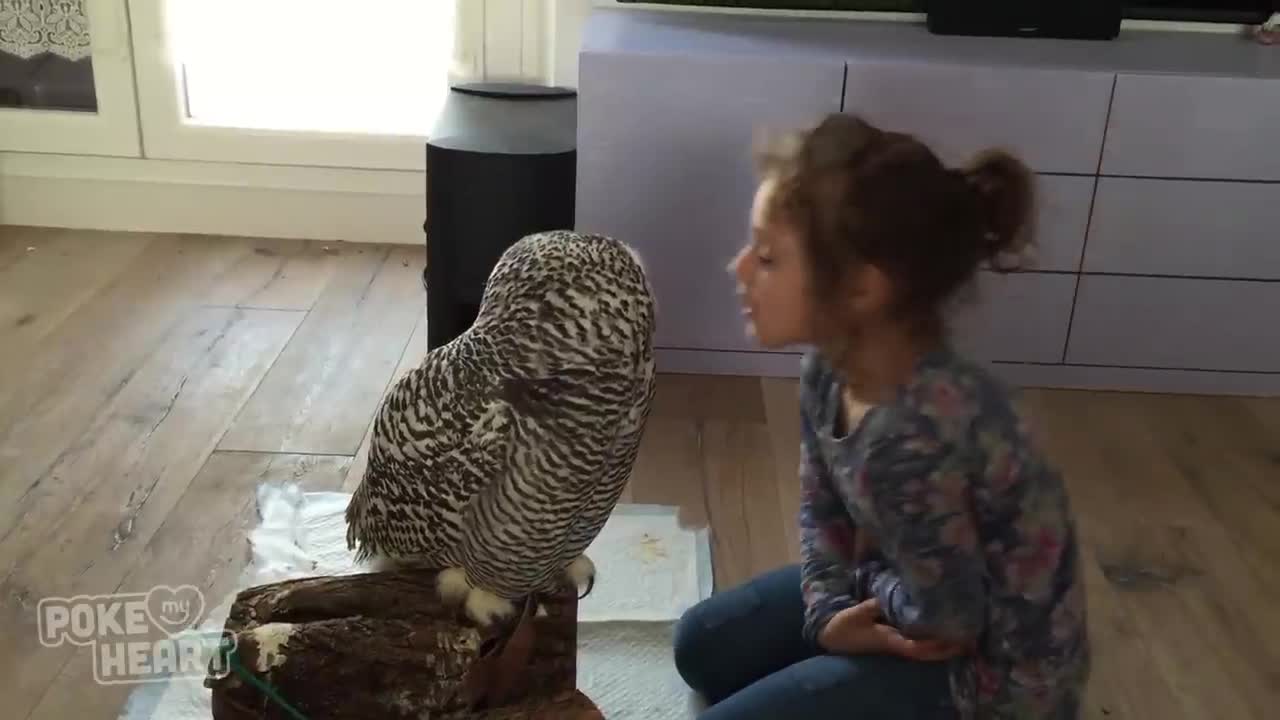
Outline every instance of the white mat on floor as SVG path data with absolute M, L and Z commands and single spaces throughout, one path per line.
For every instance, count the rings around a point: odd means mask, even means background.
M 671 632 L 674 622 L 688 606 L 711 594 L 712 577 L 707 533 L 679 528 L 674 507 L 620 505 L 588 551 L 599 572 L 593 592 L 580 606 L 579 647 L 579 688 L 596 702 L 609 720 L 693 718 L 687 690 L 674 670 L 671 657 Z M 364 572 L 346 548 L 343 513 L 351 496 L 343 493 L 303 493 L 297 485 L 260 487 L 257 499 L 261 524 L 249 534 L 253 560 L 238 583 L 238 589 L 298 577 Z M 121 720 L 206 720 L 211 717 L 209 694 L 198 679 L 176 678 L 166 683 L 142 686 L 134 692 L 120 716 Z M 224 625 L 234 593 L 216 606 L 200 629 L 217 631 Z

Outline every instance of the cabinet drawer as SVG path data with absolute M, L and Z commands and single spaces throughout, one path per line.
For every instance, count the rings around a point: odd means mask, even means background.
M 1138 367 L 1267 372 L 1280 371 L 1280 334 L 1275 331 L 1274 313 L 1280 309 L 1280 283 L 1266 282 L 1120 276 L 1083 276 L 1077 296 L 1067 358 L 1072 363 Z
M 995 145 L 1013 151 L 1038 172 L 1097 173 L 1113 79 L 1112 74 L 1061 70 L 1018 69 L 854 59 L 849 62 L 844 109 L 884 128 L 912 133 L 933 147 L 947 165 L 964 164 L 975 152 Z
M 612 235 L 633 245 L 645 260 L 657 300 L 657 343 L 659 347 L 707 350 L 759 350 L 745 331 L 728 262 L 750 238 L 750 209 L 756 185 L 751 150 L 758 127 L 797 127 L 839 109 L 843 63 L 837 60 L 790 61 L 749 57 L 698 58 L 681 55 L 583 53 L 579 71 L 577 202 L 576 223 L 578 230 Z
M 952 316 L 953 334 L 957 348 L 980 360 L 996 361 L 1051 363 L 1061 362 L 1069 325 L 1076 280 L 1076 275 L 1029 273 L 1003 274 L 980 272 L 977 286 L 977 297 L 956 308 Z
M 1100 178 L 1084 265 L 1085 271 L 1210 277 L 1280 279 L 1280 184 L 1117 178 Z
M 1090 219 L 1090 209 L 1093 197 L 1095 178 L 1072 176 L 1038 176 L 1039 207 L 1037 221 L 1037 260 L 1029 269 L 1039 270 L 1076 272 L 1079 268 Z
M 1276 149 L 1277 130 L 1280 126 L 1280 79 L 1263 79 L 1191 76 L 1122 75 L 1117 78 L 1102 167 L 1104 174 L 1189 178 L 1215 178 L 1249 180 L 1280 180 L 1280 153 Z

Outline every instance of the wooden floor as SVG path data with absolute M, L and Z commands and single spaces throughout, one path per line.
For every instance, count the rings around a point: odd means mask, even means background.
M 394 376 L 417 363 L 425 352 L 421 248 L 0 228 L 0 695 L 5 719 L 114 718 L 131 687 L 96 684 L 87 647 L 42 647 L 37 632 L 37 603 L 44 597 L 145 591 L 154 586 L 193 584 L 215 602 L 230 592 L 246 557 L 246 530 L 253 520 L 253 488 L 262 481 L 295 479 L 316 490 L 353 489 L 364 463 L 366 431 L 381 395 Z M 1277 401 L 1033 391 L 1023 398 L 1067 475 L 1086 545 L 1087 573 L 1097 657 L 1088 718 L 1276 718 L 1280 700 L 1280 405 Z M 712 526 L 718 584 L 731 584 L 796 558 L 796 386 L 785 380 L 665 376 L 627 499 L 678 505 L 687 523 Z

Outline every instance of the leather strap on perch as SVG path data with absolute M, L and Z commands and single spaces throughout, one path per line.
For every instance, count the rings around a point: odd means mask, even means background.
M 518 680 L 527 673 L 537 630 L 533 620 L 536 604 L 533 597 L 529 595 L 514 628 L 505 639 L 495 638 L 482 645 L 480 656 L 471 666 L 463 681 L 464 693 L 471 708 L 476 709 L 507 704 L 514 700 L 513 696 Z

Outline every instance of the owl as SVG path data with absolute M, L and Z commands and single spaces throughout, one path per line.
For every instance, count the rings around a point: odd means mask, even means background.
M 554 230 L 525 236 L 505 251 L 488 277 L 476 321 L 452 342 L 429 351 L 423 362 L 390 387 L 374 419 L 367 469 L 346 510 L 347 542 L 359 561 L 381 568 L 411 565 L 439 569 L 438 591 L 445 602 L 462 605 L 470 619 L 483 626 L 511 616 L 529 594 L 553 591 L 569 581 L 590 591 L 597 570 L 584 553 L 616 506 L 634 465 L 655 392 L 655 299 L 638 253 L 619 240 L 599 235 Z

